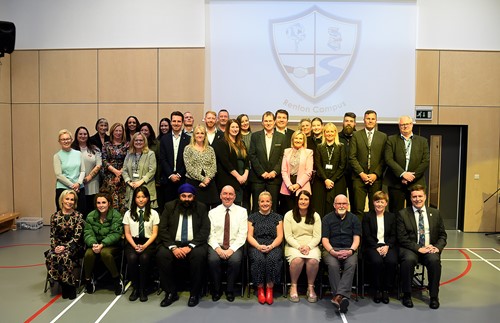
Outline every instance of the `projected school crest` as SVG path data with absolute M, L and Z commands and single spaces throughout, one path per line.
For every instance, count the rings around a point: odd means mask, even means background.
M 360 22 L 353 21 L 336 17 L 314 6 L 307 11 L 297 15 L 270 21 L 271 36 L 275 59 L 285 77 L 293 87 L 303 95 L 311 99 L 316 100 L 332 92 L 340 83 L 347 73 L 352 63 L 356 50 Z

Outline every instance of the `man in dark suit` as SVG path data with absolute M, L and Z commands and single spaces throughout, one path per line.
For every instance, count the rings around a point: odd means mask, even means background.
M 367 110 L 364 115 L 364 119 L 365 129 L 355 132 L 352 138 L 349 156 L 349 162 L 351 166 L 355 204 L 352 210 L 358 217 L 361 220 L 363 216 L 367 195 L 369 200 L 369 209 L 373 211 L 373 194 L 382 189 L 382 177 L 385 165 L 384 158 L 384 154 L 387 138 L 386 134 L 376 130 L 377 116 L 376 112 L 372 110 Z
M 224 137 L 224 132 L 220 130 L 216 127 L 217 115 L 215 111 L 208 110 L 205 114 L 204 120 L 207 134 L 208 141 L 210 146 L 214 147 L 214 143 L 215 143 L 220 140 Z
M 166 203 L 177 198 L 176 192 L 180 185 L 184 184 L 186 172 L 183 155 L 184 149 L 189 143 L 191 137 L 182 132 L 183 118 L 183 114 L 179 111 L 175 111 L 171 113 L 171 125 L 172 131 L 162 137 L 160 144 L 160 161 L 162 173 L 161 179 L 161 183 L 158 194 L 162 194 Z
M 276 130 L 281 133 L 285 135 L 285 145 L 283 149 L 290 148 L 291 146 L 291 138 L 294 132 L 295 131 L 287 127 L 288 123 L 289 115 L 288 111 L 283 109 L 278 109 L 275 114 L 275 122 Z
M 385 178 L 385 181 L 388 187 L 389 199 L 389 209 L 391 213 L 396 213 L 405 207 L 405 200 L 408 207 L 411 203 L 410 194 L 410 190 L 413 186 L 418 185 L 426 186 L 425 173 L 429 165 L 429 146 L 426 138 L 413 134 L 412 130 L 413 126 L 413 120 L 408 116 L 402 116 L 399 120 L 399 124 L 400 134 L 389 136 L 385 150 L 385 161 L 388 167 Z
M 262 120 L 263 130 L 252 133 L 249 154 L 251 165 L 250 178 L 253 206 L 253 212 L 258 212 L 258 197 L 261 192 L 265 190 L 271 193 L 273 206 L 276 211 L 278 207 L 278 196 L 282 180 L 281 173 L 281 167 L 285 142 L 285 136 L 274 129 L 275 124 L 274 115 L 270 110 L 263 114 Z
M 356 130 L 356 114 L 353 112 L 345 112 L 343 120 L 343 126 L 342 131 L 339 132 L 338 135 L 340 143 L 344 144 L 345 149 L 347 158 L 349 158 L 350 150 L 350 145 L 353 135 Z M 351 205 L 355 204 L 353 184 L 352 177 L 352 170 L 351 166 L 348 161 L 344 171 L 346 184 L 349 195 L 349 200 Z
M 160 305 L 164 307 L 168 306 L 179 299 L 176 287 L 176 273 L 174 268 L 178 265 L 180 261 L 186 261 L 189 265 L 189 275 L 191 284 L 190 289 L 190 297 L 188 303 L 189 308 L 198 305 L 202 284 L 202 279 L 206 264 L 208 246 L 207 242 L 210 232 L 210 222 L 205 204 L 195 201 L 195 187 L 187 183 L 180 186 L 178 191 L 179 198 L 166 204 L 160 219 L 158 238 L 157 263 L 159 268 L 161 288 L 167 293 Z
M 411 297 L 411 285 L 415 267 L 419 263 L 423 264 L 426 268 L 428 272 L 428 285 L 430 300 L 429 307 L 436 310 L 440 305 L 438 297 L 441 272 L 441 264 L 440 255 L 447 243 L 447 236 L 439 210 L 425 206 L 426 196 L 423 185 L 416 185 L 412 187 L 410 194 L 412 206 L 402 209 L 399 213 L 397 219 L 397 235 L 400 248 L 400 260 L 401 282 L 403 294 L 402 302 L 405 307 L 413 307 L 413 303 Z

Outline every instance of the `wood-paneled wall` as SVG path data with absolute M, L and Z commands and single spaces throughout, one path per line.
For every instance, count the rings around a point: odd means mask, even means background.
M 205 50 L 201 48 L 173 48 L 169 49 L 122 49 L 17 51 L 3 59 L 0 74 L 0 142 L 7 156 L 0 159 L 0 169 L 7 171 L 0 189 L 0 211 L 15 209 L 25 216 L 43 216 L 46 223 L 54 208 L 54 179 L 52 167 L 52 156 L 58 150 L 57 131 L 63 127 L 73 131 L 78 125 L 86 125 L 92 135 L 95 120 L 100 117 L 106 117 L 111 122 L 124 122 L 127 115 L 136 115 L 140 121 L 147 121 L 157 126 L 158 120 L 176 110 L 193 112 L 197 124 L 203 119 L 205 79 Z M 416 105 L 429 105 L 434 107 L 434 119 L 427 124 L 468 125 L 468 141 L 464 230 L 472 232 L 500 231 L 500 207 L 497 195 L 483 205 L 483 200 L 497 189 L 500 182 L 500 52 L 417 50 Z M 479 174 L 479 180 L 474 179 L 474 174 Z

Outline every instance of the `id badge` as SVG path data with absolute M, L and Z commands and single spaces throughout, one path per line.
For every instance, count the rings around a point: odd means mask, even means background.
M 137 179 L 138 177 L 139 179 L 139 174 L 135 172 L 133 174 L 133 178 Z
M 326 170 L 332 170 L 333 169 L 333 165 L 331 164 L 326 164 L 325 167 Z

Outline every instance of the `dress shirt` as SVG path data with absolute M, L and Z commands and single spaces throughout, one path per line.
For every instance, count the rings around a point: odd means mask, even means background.
M 154 225 L 158 226 L 160 221 L 159 214 L 153 209 L 151 209 L 151 213 L 148 221 L 144 221 L 144 230 L 145 238 L 150 238 L 152 234 Z M 130 211 L 129 209 L 125 214 L 123 218 L 122 224 L 129 225 L 131 236 L 135 238 L 139 238 L 139 220 L 135 221 L 131 218 Z M 138 217 L 139 215 L 139 207 L 137 210 Z
M 187 237 L 187 241 L 189 241 L 193 240 L 193 231 L 192 220 L 192 216 L 191 214 L 185 215 L 181 213 L 180 215 L 179 213 L 179 220 L 175 238 L 175 241 L 181 241 L 182 239 L 182 224 L 184 216 L 187 216 L 188 223 L 187 232 L 188 233 Z
M 236 251 L 245 244 L 247 236 L 248 224 L 247 217 L 248 219 L 247 210 L 244 208 L 234 204 L 229 207 L 230 221 L 230 234 L 229 249 Z M 210 237 L 209 235 L 208 243 L 214 250 L 218 247 L 221 247 L 223 243 L 224 229 L 225 217 L 227 208 L 222 203 L 219 206 L 209 211 L 208 215 L 210 220 L 211 226 Z
M 423 246 L 428 246 L 430 243 L 430 236 L 429 223 L 425 206 L 421 208 L 422 213 L 424 222 L 425 240 L 425 245 Z M 417 230 L 416 239 L 416 243 L 418 243 L 419 235 L 419 228 L 418 230 L 419 222 L 419 214 L 418 209 L 412 206 L 415 218 Z
M 178 151 L 179 151 L 180 139 L 181 139 L 182 131 L 177 136 L 172 132 L 173 143 L 174 161 L 174 171 L 177 171 L 176 167 Z

